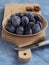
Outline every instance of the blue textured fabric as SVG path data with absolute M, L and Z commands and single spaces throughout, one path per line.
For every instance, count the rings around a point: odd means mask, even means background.
M 43 65 L 43 64 L 45 65 L 49 65 L 49 46 L 44 46 L 46 47 L 39 48 L 32 50 L 32 57 L 30 61 L 26 63 L 23 63 L 18 60 L 18 56 L 17 55 L 18 51 L 14 50 L 14 46 L 15 48 L 16 46 L 8 42 L 2 40 L 1 36 L 2 32 L 1 34 L 2 28 L 2 26 L 1 26 L 3 18 L 4 10 L 5 4 L 10 3 L 36 3 L 40 4 L 42 13 L 46 18 L 48 21 L 48 26 L 49 24 L 49 0 L 0 0 L 0 65 Z M 49 38 L 49 26 L 46 31 L 46 38 Z

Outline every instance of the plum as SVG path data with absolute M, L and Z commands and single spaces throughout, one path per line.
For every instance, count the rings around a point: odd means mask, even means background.
M 39 24 L 35 24 L 32 28 L 32 32 L 33 34 L 39 32 L 40 31 L 40 27 Z
M 38 21 L 37 20 L 37 25 L 38 23 L 41 29 L 42 27 L 42 22 Z
M 20 12 L 18 13 L 15 14 L 15 15 L 20 17 L 21 19 L 23 16 L 24 15 Z
M 27 16 L 23 16 L 22 18 L 22 22 L 21 22 L 23 26 L 27 25 L 29 22 L 29 18 Z
M 24 15 L 27 16 L 29 19 L 29 21 L 35 22 L 34 15 L 32 12 L 28 12 Z
M 8 21 L 8 24 L 12 24 L 12 20 L 10 18 Z
M 39 15 L 37 15 L 33 17 L 36 19 L 34 20 L 38 21 L 42 21 L 41 16 Z
M 11 24 L 7 24 L 6 26 L 6 30 L 13 33 L 15 32 L 15 27 Z
M 30 27 L 25 33 L 25 35 L 32 34 L 32 29 Z
M 24 28 L 21 26 L 20 26 L 16 28 L 16 34 L 18 34 L 23 35 L 24 31 Z
M 16 16 L 13 14 L 10 16 L 10 20 L 11 19 Z
M 33 22 L 29 22 L 28 24 L 28 28 L 32 28 L 35 23 Z
M 12 19 L 12 23 L 15 27 L 20 25 L 21 21 L 20 17 L 18 16 L 12 16 L 11 19 Z

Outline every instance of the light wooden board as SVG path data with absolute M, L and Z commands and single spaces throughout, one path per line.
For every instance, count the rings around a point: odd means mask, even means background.
M 45 36 L 45 31 L 42 32 L 38 35 L 31 37 L 18 37 L 11 35 L 6 32 L 5 31 L 2 27 L 2 39 L 6 40 L 7 41 L 11 42 L 15 44 L 19 47 L 21 47 L 32 44 L 33 43 L 38 41 L 39 40 L 43 39 Z M 17 12 L 26 12 L 26 6 L 30 6 L 33 7 L 35 5 L 39 5 L 37 4 L 8 4 L 5 6 L 4 17 L 5 18 L 11 14 L 15 14 Z M 41 11 L 37 12 L 34 13 L 42 14 L 41 13 Z M 22 41 L 21 42 L 21 40 L 22 40 Z

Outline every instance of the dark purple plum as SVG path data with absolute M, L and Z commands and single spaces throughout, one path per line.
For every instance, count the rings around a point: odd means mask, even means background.
M 35 23 L 34 14 L 32 12 L 28 12 L 24 15 L 26 16 L 30 19 L 28 20 L 31 21 Z
M 29 22 L 29 18 L 27 16 L 23 16 L 22 18 L 22 22 L 21 22 L 23 26 L 27 25 Z
M 6 30 L 13 33 L 15 32 L 15 27 L 11 24 L 7 24 L 6 26 Z
M 6 24 L 5 28 L 6 28 L 7 31 L 9 31 L 11 24 Z
M 25 35 L 33 34 L 32 33 L 32 29 L 30 27 L 25 33 Z
M 21 19 L 23 16 L 24 15 L 20 12 L 18 13 L 15 14 L 15 15 L 20 17 Z
M 28 28 L 32 28 L 35 23 L 33 22 L 29 22 L 28 24 Z
M 16 16 L 13 14 L 10 16 L 10 20 L 11 19 Z
M 40 27 L 39 24 L 35 24 L 32 28 L 32 32 L 33 34 L 39 32 L 40 31 Z
M 37 15 L 33 17 L 36 19 L 34 20 L 38 21 L 42 21 L 41 16 L 39 15 Z
M 16 16 L 12 16 L 14 17 L 11 17 L 12 21 L 12 23 L 15 27 L 20 25 L 21 21 L 20 17 Z
M 20 26 L 16 28 L 16 34 L 18 34 L 23 35 L 24 31 L 24 28 L 21 26 Z
M 42 27 L 42 22 L 38 21 L 37 20 L 37 25 L 38 23 L 41 29 Z
M 10 18 L 8 21 L 8 24 L 12 24 L 12 20 Z

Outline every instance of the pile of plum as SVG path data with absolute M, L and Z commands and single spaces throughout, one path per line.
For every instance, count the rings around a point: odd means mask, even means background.
M 23 35 L 27 35 L 36 33 L 40 31 L 42 26 L 42 21 L 41 16 L 37 15 L 36 16 L 31 12 L 27 12 L 24 14 L 23 14 L 19 12 L 20 13 L 17 13 L 13 15 L 9 16 L 11 17 L 9 18 L 7 23 L 5 27 L 7 31 L 8 31 L 15 34 Z

